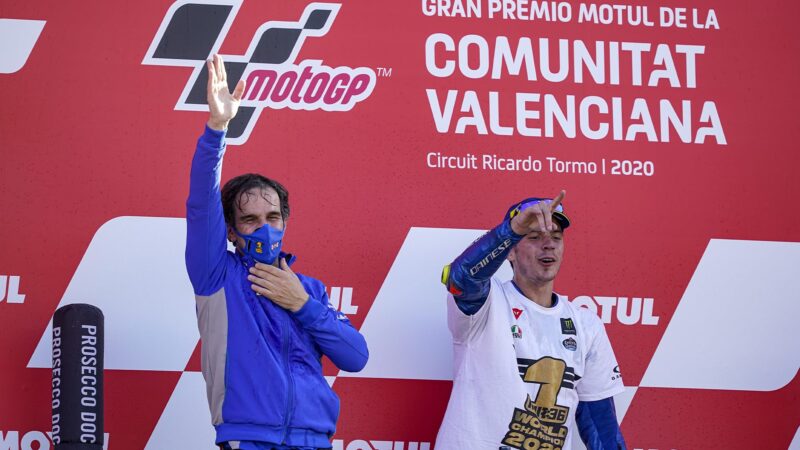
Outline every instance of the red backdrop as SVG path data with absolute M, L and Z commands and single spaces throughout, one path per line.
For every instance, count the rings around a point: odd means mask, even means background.
M 796 3 L 711 1 L 687 10 L 685 28 L 664 22 L 686 5 L 675 1 L 645 2 L 651 26 L 630 24 L 627 9 L 607 24 L 599 22 L 611 6 L 598 7 L 598 23 L 581 20 L 582 3 L 517 2 L 518 6 L 554 6 L 572 14 L 557 21 L 515 9 L 513 19 L 489 14 L 493 2 L 483 1 L 469 18 L 453 5 L 422 1 L 382 2 L 356 0 L 341 4 L 327 32 L 304 40 L 293 62 L 319 60 L 329 68 L 365 68 L 375 86 L 347 112 L 255 104 L 262 111 L 245 142 L 228 150 L 223 179 L 252 170 L 277 178 L 290 189 L 293 210 L 285 246 L 300 257 L 296 269 L 324 280 L 371 344 L 372 361 L 362 376 L 340 376 L 332 366 L 325 367 L 343 404 L 335 445 L 345 450 L 431 447 L 449 395 L 447 337 L 442 311 L 445 293 L 437 283 L 439 271 L 478 231 L 494 226 L 512 201 L 567 190 L 565 207 L 574 224 L 567 234 L 566 260 L 555 289 L 602 313 L 630 392 L 625 394 L 622 428 L 631 449 L 788 448 L 800 424 L 797 329 L 800 225 L 796 113 L 800 67 Z M 172 6 L 171 2 L 5 2 L 0 9 L 0 33 L 19 20 L 44 21 L 23 65 L 0 75 L 3 96 L 0 261 L 0 356 L 0 448 L 49 448 L 50 392 L 48 321 L 59 304 L 90 301 L 104 309 L 107 318 L 106 429 L 112 449 L 166 448 L 184 430 L 205 429 L 202 390 L 198 400 L 182 400 L 181 382 L 196 387 L 199 369 L 191 292 L 182 269 L 182 226 L 190 157 L 207 115 L 178 105 L 196 62 L 153 62 L 148 52 Z M 236 6 L 218 51 L 230 60 L 245 55 L 259 27 L 270 21 L 297 23 L 310 3 L 244 0 Z M 583 44 L 596 60 L 598 42 L 605 55 L 604 80 L 576 79 L 575 46 Z M 528 38 L 532 57 L 515 76 L 504 64 L 493 78 L 499 36 L 507 39 L 511 56 L 523 58 Z M 557 71 L 560 39 L 569 51 L 564 81 L 549 81 L 543 72 L 540 38 L 548 38 L 551 70 Z M 482 164 L 485 155 L 542 162 L 541 170 L 499 170 Z M 565 112 L 574 101 L 574 117 L 546 132 L 550 98 Z M 436 337 L 439 347 L 392 351 L 392 341 Z M 686 120 L 688 143 L 671 124 L 662 131 L 665 104 Z M 434 167 L 439 156 L 476 157 L 476 168 Z M 0 44 L 7 59 L 25 45 L 21 34 Z M 148 255 L 168 268 L 141 279 Z M 619 81 L 612 83 L 612 46 L 619 45 Z M 138 339 L 148 336 L 168 340 L 158 351 Z M 133 280 L 142 291 L 115 292 L 113 286 Z M 634 81 L 635 54 L 641 57 L 642 84 Z M 595 139 L 584 128 L 596 130 L 608 123 L 610 131 Z M 686 46 L 693 46 L 695 69 L 687 69 Z M 452 61 L 453 74 L 431 73 Z M 712 130 L 702 143 L 695 142 L 704 126 Z M 415 272 L 415 260 L 430 277 Z

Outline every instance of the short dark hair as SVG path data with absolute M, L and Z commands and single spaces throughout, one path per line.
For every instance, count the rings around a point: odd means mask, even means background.
M 225 220 L 228 225 L 235 226 L 235 212 L 234 203 L 238 204 L 241 200 L 241 194 L 255 188 L 264 189 L 269 188 L 274 189 L 277 193 L 279 198 L 281 215 L 284 221 L 288 219 L 290 212 L 288 192 L 284 186 L 276 181 L 258 174 L 248 173 L 230 179 L 223 187 L 221 191 L 221 198 Z

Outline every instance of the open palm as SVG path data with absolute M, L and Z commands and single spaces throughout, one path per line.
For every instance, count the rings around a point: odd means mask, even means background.
M 223 130 L 227 127 L 228 123 L 237 113 L 245 87 L 245 81 L 240 79 L 232 94 L 228 89 L 226 70 L 222 58 L 216 53 L 207 63 L 208 74 L 207 99 L 210 115 L 208 123 L 209 127 L 216 130 Z

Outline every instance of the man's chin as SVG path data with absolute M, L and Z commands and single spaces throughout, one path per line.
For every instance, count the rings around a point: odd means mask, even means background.
M 553 266 L 554 267 L 549 267 L 541 269 L 537 275 L 539 279 L 545 282 L 549 282 L 554 281 L 559 271 L 559 267 Z

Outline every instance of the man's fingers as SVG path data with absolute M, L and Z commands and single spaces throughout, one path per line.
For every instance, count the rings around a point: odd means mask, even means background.
M 249 271 L 252 275 L 263 278 L 267 278 L 278 277 L 282 275 L 283 271 L 273 266 L 261 263 L 257 263 L 254 267 L 250 268 Z
M 251 290 L 265 297 L 272 298 L 274 295 L 273 291 L 267 288 L 262 287 L 255 284 L 251 284 Z
M 217 54 L 215 54 L 214 57 L 214 63 L 216 74 L 217 79 L 220 81 L 224 81 L 225 75 L 224 68 L 224 64 L 221 57 Z
M 216 80 L 216 73 L 212 59 L 207 60 L 208 78 L 208 86 L 209 90 L 210 90 Z
M 259 262 L 256 262 L 253 268 L 257 270 L 275 272 L 279 272 L 280 270 L 272 265 Z
M 558 229 L 552 222 L 552 215 L 564 199 L 566 192 L 565 190 L 561 190 L 559 194 L 550 202 L 548 206 L 549 213 L 546 214 L 548 223 L 548 227 L 547 229 L 552 231 Z
M 225 83 L 226 81 L 226 72 L 224 64 L 224 62 L 221 56 L 217 55 L 216 54 L 216 59 L 217 65 L 216 63 L 217 76 L 219 81 Z
M 546 225 L 545 216 L 542 212 L 540 205 L 534 205 L 534 206 L 527 208 L 528 213 L 534 215 L 536 220 L 538 223 L 539 230 L 546 230 Z M 529 219 L 529 227 L 533 226 L 533 221 Z
M 256 275 L 248 275 L 248 279 L 251 283 L 267 288 L 273 288 L 276 286 L 271 279 L 266 277 L 260 277 Z
M 548 204 L 541 203 L 542 209 L 542 215 L 544 223 L 544 228 L 541 230 L 547 231 L 551 231 L 554 229 L 552 221 L 552 214 L 551 209 L 546 205 Z
M 215 82 L 219 81 L 220 77 L 220 72 L 219 67 L 220 63 L 220 59 L 219 55 L 216 54 L 212 56 L 214 72 L 214 78 Z
M 240 101 L 243 95 L 246 85 L 245 79 L 241 79 L 237 84 L 233 93 L 233 97 L 235 101 Z
M 280 266 L 283 272 L 295 276 L 294 272 L 292 270 L 286 261 L 283 257 L 280 260 Z
M 224 82 L 227 82 L 227 75 L 225 66 L 222 57 L 218 55 L 219 57 L 219 62 L 220 80 Z
M 566 190 L 561 190 L 559 194 L 554 198 L 550 204 L 550 208 L 552 212 L 553 211 L 560 205 L 564 198 L 566 194 Z

